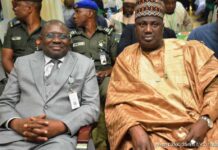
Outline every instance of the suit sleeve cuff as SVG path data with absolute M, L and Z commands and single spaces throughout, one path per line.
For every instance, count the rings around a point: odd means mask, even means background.
M 17 117 L 13 117 L 15 118 L 10 118 L 10 119 L 6 121 L 5 126 L 6 129 L 9 130 L 13 130 L 9 127 L 9 123 L 14 119 L 19 118 Z

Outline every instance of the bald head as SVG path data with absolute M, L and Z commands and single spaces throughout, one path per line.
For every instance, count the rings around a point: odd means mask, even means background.
M 49 28 L 52 26 L 58 26 L 62 28 L 67 34 L 69 34 L 69 30 L 67 26 L 62 22 L 59 20 L 51 20 L 47 22 L 43 27 L 41 31 L 41 35 L 43 35 L 48 29 Z

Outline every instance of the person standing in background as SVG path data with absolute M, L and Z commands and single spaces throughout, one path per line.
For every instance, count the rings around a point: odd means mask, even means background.
M 188 32 L 192 30 L 193 26 L 192 21 L 188 13 L 181 3 L 175 0 L 163 0 L 164 4 L 165 4 L 166 12 L 164 18 L 164 26 L 169 28 L 173 30 L 177 33 L 182 32 Z
M 126 26 L 126 25 L 131 24 L 135 24 L 135 14 L 134 10 L 135 8 L 136 0 L 124 0 L 123 3 L 123 5 L 122 10 L 114 14 L 110 17 L 110 23 L 113 28 L 114 28 L 116 35 L 116 41 L 118 41 L 119 43 L 120 37 L 121 35 Z
M 113 25 L 113 20 L 117 21 L 125 25 L 130 24 L 134 24 L 135 22 L 135 15 L 134 11 L 136 2 L 136 0 L 124 0 L 123 2 L 123 6 L 121 11 L 112 15 L 110 19 L 111 19 Z
M 71 20 L 74 13 L 74 0 L 64 0 L 63 3 L 63 8 L 62 6 L 63 11 L 64 19 L 65 24 L 68 24 L 68 21 Z
M 3 66 L 6 72 L 9 74 L 14 66 L 14 62 L 18 57 L 30 54 L 36 51 L 37 49 L 36 40 L 39 36 L 41 29 L 45 23 L 46 22 L 42 20 L 40 16 L 41 4 L 42 0 L 14 0 L 12 1 L 14 13 L 15 11 L 16 18 L 15 18 L 9 22 L 8 29 L 4 39 L 3 47 L 2 52 L 2 60 Z

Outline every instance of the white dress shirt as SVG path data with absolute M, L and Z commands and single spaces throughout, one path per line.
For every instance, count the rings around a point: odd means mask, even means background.
M 51 74 L 51 71 L 54 65 L 54 64 L 51 60 L 53 59 L 45 55 L 45 61 L 44 72 L 44 76 L 47 77 Z M 60 58 L 62 59 L 57 59 L 61 62 L 58 64 L 58 67 L 59 69 L 62 64 L 65 58 L 65 57 Z

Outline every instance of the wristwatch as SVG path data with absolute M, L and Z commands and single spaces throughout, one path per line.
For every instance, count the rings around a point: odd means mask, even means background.
M 209 116 L 202 116 L 199 118 L 206 121 L 208 126 L 210 129 L 213 128 L 213 122 L 210 118 Z

